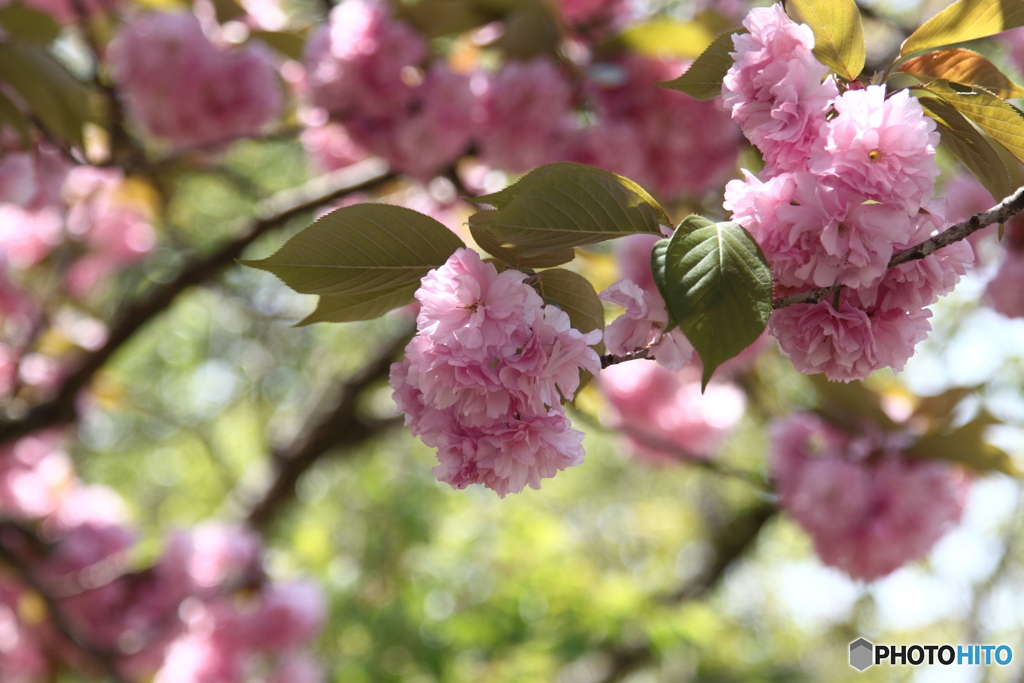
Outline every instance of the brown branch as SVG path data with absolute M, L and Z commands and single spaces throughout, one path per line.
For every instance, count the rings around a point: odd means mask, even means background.
M 260 237 L 297 216 L 350 193 L 378 187 L 394 177 L 381 160 L 371 159 L 315 179 L 298 187 L 281 192 L 256 205 L 255 219 L 244 233 L 215 252 L 190 264 L 173 279 L 132 304 L 112 327 L 106 343 L 100 348 L 84 356 L 74 371 L 67 376 L 53 397 L 31 408 L 22 417 L 0 421 L 0 444 L 16 439 L 37 430 L 76 421 L 78 415 L 76 400 L 79 392 L 87 387 L 98 370 L 144 325 L 169 307 L 179 294 L 191 287 L 213 279 L 225 268 L 231 266 L 247 247 Z
M 116 655 L 98 648 L 82 637 L 64 616 L 55 598 L 37 578 L 24 560 L 9 545 L 8 539 L 14 534 L 20 538 L 18 545 L 36 542 L 30 533 L 9 522 L 0 524 L 0 560 L 14 571 L 23 582 L 43 600 L 50 620 L 60 633 L 66 638 L 110 679 L 117 683 L 128 683 L 127 679 L 120 674 L 115 663 Z
M 619 356 L 611 354 L 602 355 L 600 358 L 601 362 L 601 368 L 604 369 L 614 365 L 634 360 L 646 359 L 650 358 L 649 353 L 649 349 L 639 349 L 641 350 Z
M 889 261 L 888 268 L 893 268 L 908 262 L 925 258 L 942 248 L 964 239 L 975 232 L 993 224 L 1005 222 L 1024 210 L 1024 187 L 1021 188 L 992 208 L 974 215 L 967 219 L 953 225 L 942 232 L 921 243 L 898 252 Z M 804 303 L 817 303 L 838 292 L 844 286 L 837 284 L 827 287 L 817 288 L 775 299 L 772 304 L 773 309 Z
M 359 415 L 359 402 L 365 392 L 388 377 L 390 366 L 412 335 L 412 329 L 394 338 L 377 357 L 343 385 L 332 408 L 311 419 L 300 438 L 287 447 L 274 453 L 272 460 L 275 470 L 269 485 L 248 508 L 247 523 L 258 530 L 264 530 L 274 517 L 278 510 L 293 499 L 298 479 L 323 456 L 337 449 L 346 449 L 346 453 L 351 454 L 355 448 L 387 430 L 402 423 L 402 417 L 371 421 Z

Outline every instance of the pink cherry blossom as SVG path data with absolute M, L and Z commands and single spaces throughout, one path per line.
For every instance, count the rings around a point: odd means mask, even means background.
M 141 260 L 156 246 L 156 236 L 150 224 L 151 208 L 140 201 L 128 198 L 123 191 L 123 174 L 118 170 L 80 166 L 69 173 L 65 186 L 65 200 L 68 204 L 67 228 L 70 235 L 84 243 L 91 252 L 73 264 L 68 273 L 68 288 L 75 296 L 83 297 L 104 278 L 118 269 Z
M 828 121 L 824 146 L 814 152 L 811 167 L 816 172 L 833 174 L 858 192 L 872 199 L 896 206 L 904 206 L 909 215 L 916 214 L 922 204 L 931 198 L 935 179 L 940 174 L 934 158 L 939 139 L 934 121 L 925 115 L 917 99 L 906 90 L 897 91 L 887 98 L 885 86 L 872 84 L 865 89 L 849 90 L 834 100 L 833 106 L 838 115 Z
M 398 169 L 422 180 L 429 179 L 445 166 L 463 154 L 469 147 L 473 131 L 472 113 L 473 99 L 468 77 L 452 71 L 442 63 L 436 63 L 428 69 L 421 83 L 413 87 L 407 87 L 407 103 L 394 103 L 387 115 L 373 116 L 366 114 L 357 115 L 345 120 L 350 133 L 358 144 L 383 157 Z
M 50 669 L 44 642 L 37 631 L 24 623 L 20 616 L 23 612 L 27 591 L 7 577 L 0 577 L 0 648 L 0 678 L 7 683 L 34 683 L 47 679 Z
M 888 270 L 876 286 L 857 290 L 856 294 L 863 308 L 875 307 L 882 310 L 899 308 L 908 311 L 914 311 L 930 305 L 952 290 L 976 259 L 970 243 L 964 239 L 939 250 L 926 258 L 912 261 Z M 919 227 L 908 243 L 895 245 L 897 250 L 918 244 L 932 237 L 947 226 L 939 205 L 935 203 L 928 205 L 932 212 L 919 214 L 915 219 Z
M 620 22 L 629 12 L 629 0 L 557 0 L 556 4 L 567 22 L 572 25 L 582 27 L 601 27 Z
M 805 170 L 813 148 L 819 144 L 824 131 L 826 107 L 838 96 L 838 90 L 826 67 L 813 57 L 814 39 L 809 27 L 792 22 L 779 4 L 770 7 L 752 9 L 743 23 L 749 33 L 733 35 L 735 52 L 731 53 L 735 62 L 723 80 L 722 101 L 749 140 L 758 147 L 765 159 L 769 176 L 780 172 Z
M 397 109 L 403 109 L 412 102 L 413 93 L 407 83 L 410 70 L 421 65 L 428 53 L 427 46 L 420 34 L 403 22 L 392 19 L 389 5 L 381 0 L 346 0 L 334 7 L 329 16 L 329 24 L 316 31 L 307 42 L 304 59 L 308 84 L 314 104 L 343 119 L 357 111 L 368 116 L 387 116 Z
M 665 462 L 687 457 L 707 457 L 715 452 L 728 432 L 740 421 L 745 409 L 745 394 L 730 383 L 711 382 L 702 394 L 699 368 L 690 367 L 674 372 L 649 361 L 637 360 L 610 367 L 602 371 L 599 380 L 602 391 L 615 411 L 610 423 L 625 435 L 636 454 L 653 462 Z
M 367 151 L 355 142 L 341 123 L 328 122 L 321 125 L 311 126 L 304 129 L 301 135 L 301 141 L 317 172 L 324 173 L 344 168 L 367 157 Z
M 229 141 L 234 138 L 255 134 L 278 115 L 283 103 L 282 93 L 267 50 L 256 43 L 228 50 L 214 45 L 207 40 L 197 19 L 191 14 L 154 13 L 142 16 L 124 27 L 109 48 L 110 67 L 125 99 L 129 116 L 151 136 L 162 139 L 178 147 L 191 147 Z
M 528 62 L 508 62 L 495 74 L 485 79 L 485 88 L 479 97 L 478 134 L 482 160 L 489 165 L 516 173 L 523 173 L 535 167 L 565 158 L 564 150 L 571 125 L 572 90 L 570 83 L 552 60 L 538 58 Z
M 778 342 L 781 353 L 790 358 L 797 370 L 805 374 L 823 373 L 832 381 L 849 381 L 866 377 L 882 366 L 876 357 L 871 321 L 864 311 L 841 299 L 838 311 L 827 300 L 816 304 L 798 304 L 774 311 L 769 322 L 769 330 Z
M 676 79 L 688 65 L 679 61 L 646 58 L 630 55 L 601 67 L 614 74 L 614 78 L 594 80 L 591 84 L 600 126 L 605 126 L 590 147 L 609 137 L 626 158 L 617 160 L 610 150 L 591 152 L 593 163 L 619 173 L 632 172 L 631 178 L 655 193 L 669 197 L 682 194 L 699 195 L 715 188 L 734 171 L 741 136 L 737 128 L 715 103 L 699 101 L 685 94 L 658 86 L 658 82 Z M 633 128 L 638 145 L 631 151 L 622 144 L 629 137 L 620 131 L 625 127 Z
M 37 191 L 35 173 L 35 161 L 30 153 L 22 152 L 9 152 L 0 157 L 0 203 L 9 203 L 24 206 L 34 197 Z
M 1004 259 L 996 275 L 987 285 L 984 294 L 984 301 L 996 311 L 1005 316 L 1013 318 L 1024 317 L 1024 253 L 1012 252 L 1008 250 Z
M 635 283 L 625 279 L 614 284 L 599 295 L 601 299 L 624 307 L 626 311 L 606 327 L 604 336 L 605 344 L 609 352 L 616 355 L 624 355 L 648 348 L 649 356 L 667 369 L 676 370 L 693 361 L 694 348 L 678 328 L 664 334 L 668 322 L 668 315 L 663 299 L 640 289 Z
M 875 431 L 854 437 L 827 425 L 817 416 L 797 413 L 775 426 L 772 432 L 771 469 L 781 497 L 781 505 L 813 539 L 816 552 L 825 564 L 840 568 L 853 577 L 872 581 L 924 555 L 953 523 L 958 522 L 966 500 L 967 484 L 960 470 L 940 461 L 909 461 L 899 454 L 906 437 L 897 433 L 888 435 Z
M 581 434 L 571 429 L 560 402 L 572 398 L 579 385 L 579 372 L 598 373 L 601 361 L 591 346 L 601 340 L 599 329 L 585 335 L 572 328 L 567 314 L 551 305 L 546 305 L 525 281 L 526 275 L 516 271 L 498 272 L 492 264 L 482 262 L 477 253 L 459 248 L 444 266 L 428 273 L 416 295 L 422 305 L 417 321 L 418 333 L 406 348 L 406 359 L 391 366 L 391 384 L 399 410 L 405 413 L 406 424 L 425 444 L 438 449 L 439 464 L 433 474 L 458 489 L 479 482 L 501 494 L 521 491 L 526 484 L 539 489 L 541 480 L 582 461 Z
M 857 287 L 866 287 L 875 283 L 884 273 L 897 244 L 906 243 L 917 232 L 918 225 L 901 209 L 871 201 L 841 184 L 810 173 L 781 174 L 764 183 L 748 173 L 745 181 L 734 180 L 727 185 L 725 207 L 734 212 L 734 219 L 750 232 L 764 252 L 776 280 L 783 286 L 800 288 L 829 286 L 836 283 Z

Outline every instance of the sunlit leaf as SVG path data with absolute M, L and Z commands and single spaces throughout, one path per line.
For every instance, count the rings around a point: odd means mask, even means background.
M 905 40 L 901 48 L 901 54 L 906 55 L 919 51 L 935 48 L 989 36 L 1024 25 L 1024 3 L 1019 0 L 958 0 L 941 11 L 921 26 Z
M 698 216 L 690 216 L 682 223 L 669 242 L 659 241 L 652 256 L 652 268 L 656 282 L 667 304 L 671 316 L 697 351 L 704 366 L 702 382 L 705 387 L 717 366 L 738 354 L 755 341 L 767 325 L 772 303 L 772 281 L 770 271 L 760 247 L 741 225 L 732 222 L 714 223 Z
M 658 20 L 628 28 L 605 47 L 629 51 L 654 57 L 669 57 L 695 59 L 713 42 L 715 35 L 703 24 L 695 21 L 681 22 L 666 20 Z
M 945 146 L 982 184 L 997 202 L 1011 194 L 1016 187 L 1011 179 L 1010 172 L 988 138 L 971 124 L 954 106 L 944 100 L 928 97 L 919 99 L 925 110 L 935 121 Z
M 15 43 L 0 43 L 0 80 L 4 81 L 23 98 L 33 113 L 47 130 L 54 135 L 77 146 L 82 147 L 82 127 L 87 122 L 96 120 L 96 101 L 90 88 L 73 76 L 41 47 Z
M 918 439 L 916 443 L 903 451 L 907 456 L 916 458 L 944 460 L 963 465 L 976 472 L 983 473 L 997 471 L 1013 476 L 1021 476 L 1008 454 L 983 440 L 986 427 L 1002 422 L 983 411 L 979 416 L 970 422 L 952 431 L 929 433 Z
M 567 255 L 567 249 L 639 233 L 659 233 L 659 225 L 668 223 L 668 217 L 658 203 L 636 183 L 610 172 L 581 164 L 562 163 L 538 169 L 502 192 L 473 200 L 499 206 L 497 210 L 481 211 L 471 216 L 468 221 L 478 233 L 487 231 L 501 247 L 513 252 L 523 259 L 529 259 L 557 252 Z
M 575 257 L 575 250 L 571 247 L 547 252 L 527 257 L 517 253 L 514 249 L 503 246 L 494 234 L 471 225 L 470 231 L 473 238 L 481 249 L 508 266 L 516 269 L 529 268 L 549 268 L 571 262 Z
M 822 374 L 808 376 L 818 394 L 818 405 L 814 411 L 824 419 L 844 429 L 855 431 L 862 429 L 862 419 L 867 418 L 881 428 L 887 430 L 895 429 L 896 425 L 882 407 L 880 394 L 867 387 L 863 382 L 831 382 Z
M 981 88 L 965 86 L 940 80 L 926 86 L 926 90 L 940 97 L 951 104 L 960 112 L 1007 149 L 1019 160 L 1024 161 L 1024 119 L 1016 109 L 991 93 Z
M 980 86 L 1000 97 L 1007 98 L 1024 96 L 1024 91 L 987 59 L 976 52 L 959 48 L 953 48 L 928 53 L 905 61 L 898 67 L 899 71 L 923 77 L 936 78 L 971 86 Z
M 815 40 L 814 54 L 824 64 L 848 81 L 855 80 L 863 69 L 866 55 L 865 42 L 860 12 L 854 0 L 789 0 L 786 6 L 795 21 L 807 24 L 812 30 Z
M 746 29 L 734 29 L 719 35 L 711 44 L 689 67 L 679 78 L 658 84 L 664 87 L 683 92 L 699 100 L 709 100 L 721 95 L 722 80 L 734 62 L 729 54 L 733 49 L 732 35 L 744 33 Z
M 303 326 L 319 322 L 331 322 L 340 323 L 375 319 L 396 308 L 412 303 L 415 299 L 414 295 L 419 286 L 419 282 L 389 290 L 343 296 L 320 296 L 316 310 L 297 325 Z
M 348 297 L 373 293 L 382 294 L 415 285 L 432 269 L 444 264 L 454 251 L 465 244 L 446 227 L 432 218 L 407 208 L 382 204 L 359 204 L 338 209 L 324 216 L 286 242 L 278 252 L 263 260 L 241 262 L 245 265 L 273 273 L 293 289 L 301 293 Z

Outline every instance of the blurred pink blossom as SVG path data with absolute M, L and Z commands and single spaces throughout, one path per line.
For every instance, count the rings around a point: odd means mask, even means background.
M 234 138 L 253 135 L 278 116 L 283 104 L 281 89 L 267 49 L 252 42 L 243 47 L 225 49 L 211 43 L 204 35 L 199 21 L 191 14 L 152 13 L 143 15 L 123 27 L 108 49 L 111 69 L 125 99 L 129 115 L 151 136 L 165 140 L 177 147 L 192 147 L 229 141 Z
M 783 506 L 814 541 L 815 550 L 824 563 L 842 569 L 855 578 L 870 580 L 885 576 L 900 567 L 923 556 L 961 515 L 969 486 L 961 470 L 945 462 L 905 459 L 900 452 L 907 438 L 899 433 L 885 434 L 875 431 L 854 438 L 824 423 L 819 417 L 799 412 L 776 424 L 772 432 L 771 466 Z

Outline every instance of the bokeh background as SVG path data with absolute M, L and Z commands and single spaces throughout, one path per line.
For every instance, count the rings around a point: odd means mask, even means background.
M 456 196 L 498 189 L 547 157 L 514 159 L 519 148 L 558 146 L 563 157 L 634 170 L 678 220 L 694 210 L 720 216 L 722 185 L 759 161 L 735 136 L 730 157 L 707 159 L 704 114 L 683 114 L 652 82 L 696 57 L 718 30 L 738 23 L 748 7 L 739 1 L 622 3 L 411 0 L 390 7 L 454 73 L 499 75 L 505 66 L 541 58 L 571 84 L 570 104 L 548 115 L 543 89 L 505 107 L 512 152 L 482 134 L 447 156 L 436 149 L 437 131 L 399 151 L 367 133 L 359 116 L 315 107 L 302 63 L 303 45 L 326 20 L 330 2 L 260 0 L 183 3 L 150 0 L 102 7 L 3 4 L 1 46 L 31 39 L 94 96 L 125 103 L 106 48 L 122 26 L 149 11 L 194 13 L 222 46 L 247 44 L 261 35 L 286 104 L 258 130 L 183 146 L 151 134 L 140 120 L 82 116 L 76 145 L 23 90 L 0 84 L 22 115 L 6 118 L 5 157 L 49 149 L 108 175 L 114 204 L 133 212 L 114 230 L 128 255 L 96 236 L 100 219 L 61 217 L 49 233 L 25 200 L 0 203 L 0 244 L 13 304 L 5 304 L 3 456 L 11 463 L 15 442 L 41 425 L 63 469 L 28 487 L 18 467 L 3 468 L 0 507 L 5 543 L 21 532 L 58 546 L 73 524 L 47 536 L 46 525 L 62 504 L 47 501 L 83 487 L 96 494 L 84 507 L 134 535 L 112 553 L 120 572 L 141 574 L 167 556 L 173 534 L 211 525 L 248 525 L 261 535 L 263 578 L 220 595 L 239 608 L 266 582 L 313 581 L 324 620 L 304 646 L 330 682 L 353 683 L 756 681 L 1024 681 L 1024 513 L 1019 480 L 998 472 L 975 476 L 963 517 L 922 560 L 868 583 L 821 564 L 807 535 L 773 504 L 767 461 L 768 424 L 796 410 L 812 409 L 828 394 L 767 345 L 730 379 L 736 394 L 714 409 L 702 408 L 699 394 L 678 409 L 700 414 L 713 436 L 707 459 L 637 456 L 635 445 L 616 431 L 614 411 L 597 383 L 586 388 L 569 414 L 586 435 L 587 461 L 530 490 L 502 499 L 480 487 L 454 491 L 431 476 L 434 453 L 409 435 L 394 416 L 385 370 L 412 330 L 409 310 L 366 323 L 297 325 L 316 303 L 233 259 L 265 257 L 335 202 L 383 200 L 428 212 L 459 233 L 471 209 Z M 879 372 L 866 383 L 893 416 L 952 388 L 963 388 L 962 420 L 983 407 L 1000 420 L 985 436 L 1024 467 L 1024 322 L 993 310 L 983 296 L 1004 251 L 991 235 L 977 244 L 984 262 L 934 309 L 933 332 L 901 375 Z M 54 608 L 25 577 L 26 565 L 9 547 L 0 562 L 0 681 L 96 681 L 110 679 L 89 653 L 65 656 L 39 645 L 48 664 L 14 656 L 46 640 Z M 860 674 L 847 665 L 847 644 L 861 635 L 877 643 L 990 643 L 1011 645 L 1018 657 L 1007 667 L 877 667 Z M 864 5 L 870 62 L 882 64 L 905 34 L 945 3 L 879 2 Z M 571 266 L 606 287 L 620 274 L 614 246 L 588 248 Z M 644 141 L 615 154 L 605 138 L 588 142 L 587 133 L 616 121 Z M 1012 72 L 1024 36 L 976 46 Z M 573 141 L 550 143 L 543 119 L 568 111 Z M 272 668 L 258 652 L 244 662 L 245 680 L 268 680 Z M 664 170 L 673 149 L 689 157 L 683 168 Z M 243 678 L 181 676 L 183 683 L 215 683 Z M 61 212 L 83 206 L 65 186 Z M 423 169 L 406 159 L 420 152 L 437 157 Z M 943 155 L 944 183 L 957 176 L 952 158 Z M 93 360 L 85 386 L 68 385 Z M 117 612 L 125 603 L 116 601 L 87 609 Z M 540 106 L 536 121 L 516 116 Z M 73 268 L 93 255 L 99 266 Z M 9 132 L 24 124 L 28 141 Z M 34 11 L 55 18 L 45 27 Z

